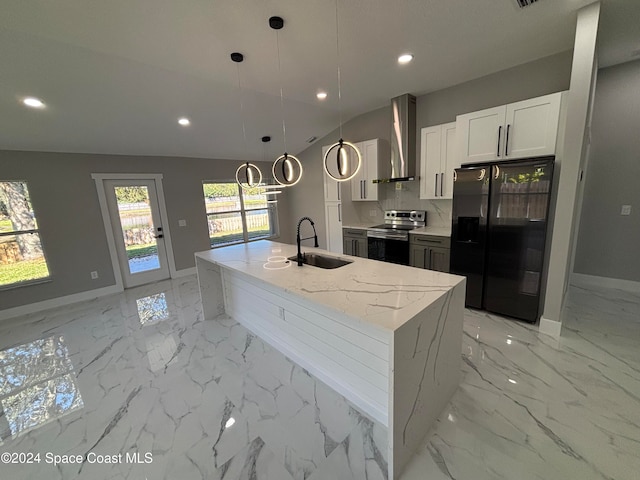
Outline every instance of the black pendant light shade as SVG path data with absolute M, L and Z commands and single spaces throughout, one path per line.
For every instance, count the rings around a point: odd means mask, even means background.
M 296 157 L 285 153 L 275 160 L 272 166 L 272 173 L 275 180 L 279 185 L 286 186 L 292 186 L 298 183 L 302 177 L 303 168 L 300 160 Z
M 362 161 L 360 152 L 354 144 L 345 141 L 341 138 L 338 142 L 332 145 L 326 152 L 323 160 L 325 172 L 333 179 L 340 182 L 352 179 L 358 172 L 361 166 Z
M 243 188 L 254 188 L 258 186 L 262 183 L 262 174 L 259 168 L 255 165 L 251 163 L 247 162 L 240 165 L 236 171 L 236 175 L 235 175 L 237 183 Z

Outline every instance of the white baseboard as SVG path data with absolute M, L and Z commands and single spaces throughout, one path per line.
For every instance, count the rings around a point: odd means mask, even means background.
M 178 278 L 185 277 L 191 275 L 195 275 L 197 272 L 195 267 L 185 269 L 177 270 L 173 276 L 171 277 L 174 278 Z
M 572 273 L 570 279 L 570 284 L 581 287 L 599 287 L 615 289 L 637 293 L 640 292 L 640 282 L 626 280 L 607 277 L 594 276 L 590 275 L 576 273 Z
M 557 321 L 545 318 L 541 316 L 539 326 L 539 331 L 547 335 L 555 337 L 559 337 L 561 333 L 562 322 Z
M 2 310 L 0 310 L 0 321 L 22 315 L 29 314 L 52 308 L 71 304 L 83 301 L 118 293 L 123 291 L 123 287 L 116 285 L 105 287 L 47 300 Z

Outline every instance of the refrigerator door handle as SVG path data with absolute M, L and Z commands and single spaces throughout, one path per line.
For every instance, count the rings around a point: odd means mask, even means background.
M 497 157 L 500 157 L 500 142 L 501 138 L 502 126 L 499 126 L 498 134 L 497 151 Z

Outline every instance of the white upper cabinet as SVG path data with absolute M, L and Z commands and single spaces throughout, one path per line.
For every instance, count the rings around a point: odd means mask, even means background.
M 561 99 L 562 93 L 556 93 L 519 102 L 457 116 L 457 127 L 458 145 L 461 164 L 476 163 L 546 155 L 551 155 L 555 153 Z
M 323 146 L 322 149 L 322 160 L 321 158 L 323 172 L 324 184 L 324 198 L 325 202 L 337 202 L 341 201 L 341 187 L 340 183 L 330 177 L 326 172 L 324 168 L 324 157 L 326 152 L 331 146 Z
M 549 155 L 555 154 L 561 99 L 561 93 L 558 93 L 506 105 L 506 126 L 504 158 L 518 158 Z
M 424 128 L 421 131 L 420 183 L 420 199 L 451 199 L 453 195 L 453 184 L 454 170 L 460 166 L 456 136 L 456 122 Z
M 378 184 L 374 184 L 372 181 L 378 178 L 378 164 L 379 142 L 378 138 L 357 143 L 355 145 L 360 151 L 362 159 L 362 164 L 359 171 L 351 181 L 352 201 L 378 201 Z
M 501 158 L 501 154 L 504 135 L 504 127 L 506 115 L 506 106 L 501 106 L 457 116 L 457 135 L 459 139 L 459 147 L 461 163 L 478 163 L 495 160 Z

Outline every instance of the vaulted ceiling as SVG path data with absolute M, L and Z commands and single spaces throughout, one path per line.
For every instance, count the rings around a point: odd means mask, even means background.
M 338 0 L 339 34 L 336 38 L 336 2 L 329 0 L 108 0 L 33 0 L 26 2 L 4 0 L 0 20 L 0 149 L 105 153 L 259 160 L 281 154 L 284 149 L 280 92 L 282 86 L 287 150 L 295 154 L 307 147 L 310 136 L 321 137 L 336 127 L 339 121 L 336 42 L 339 38 L 342 85 L 342 116 L 344 120 L 388 104 L 390 98 L 403 93 L 423 94 L 572 48 L 577 10 L 593 0 L 543 0 L 520 10 L 514 0 Z M 604 0 L 601 25 L 600 61 L 604 66 L 630 60 L 635 51 L 640 57 L 640 36 L 636 28 L 640 2 L 633 0 Z M 279 75 L 275 31 L 268 27 L 269 16 L 283 16 L 286 25 L 278 32 L 282 70 Z M 26 96 L 40 97 L 47 107 L 29 110 L 20 101 Z M 415 59 L 408 65 L 397 64 L 398 54 L 411 52 Z M 228 56 L 235 51 L 245 54 L 245 62 L 235 65 Z M 325 102 L 315 99 L 319 89 L 329 93 Z M 270 134 L 274 139 L 266 148 L 259 139 Z M 183 115 L 192 121 L 187 128 L 177 124 Z M 247 137 L 243 141 L 243 120 Z

